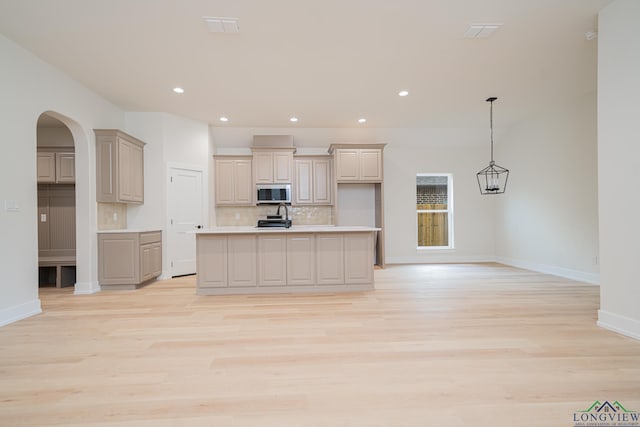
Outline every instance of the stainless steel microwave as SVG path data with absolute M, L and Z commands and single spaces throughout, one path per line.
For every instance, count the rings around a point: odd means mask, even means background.
M 257 195 L 256 198 L 257 204 L 277 204 L 282 203 L 291 204 L 291 184 L 260 184 L 256 186 Z

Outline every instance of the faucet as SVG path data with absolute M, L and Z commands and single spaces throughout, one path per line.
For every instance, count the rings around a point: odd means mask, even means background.
M 288 208 L 286 204 L 284 203 L 280 203 L 278 206 L 277 210 L 276 215 L 281 215 L 280 212 L 280 208 L 283 207 L 285 208 L 285 221 L 288 221 Z

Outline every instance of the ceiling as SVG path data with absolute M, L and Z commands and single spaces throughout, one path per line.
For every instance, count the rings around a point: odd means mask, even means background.
M 585 32 L 597 30 L 597 12 L 612 0 L 261 0 L 0 0 L 0 32 L 126 111 L 164 111 L 220 126 L 243 127 L 457 127 L 483 127 L 488 123 L 487 96 L 499 97 L 494 106 L 494 126 L 507 126 L 558 102 L 595 91 L 597 40 L 586 40 Z M 202 16 L 238 17 L 240 30 L 239 34 L 209 34 Z M 503 23 L 491 37 L 484 39 L 465 39 L 463 35 L 471 23 Z M 186 91 L 179 95 L 171 90 L 178 85 Z M 405 98 L 397 95 L 403 88 L 410 92 Z M 230 118 L 226 124 L 219 121 L 220 115 Z M 296 124 L 288 121 L 293 115 L 300 119 Z M 363 116 L 368 122 L 357 123 Z

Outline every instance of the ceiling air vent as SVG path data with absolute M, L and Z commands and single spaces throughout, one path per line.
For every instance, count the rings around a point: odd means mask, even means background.
M 214 33 L 239 33 L 238 18 L 218 17 L 202 17 L 207 26 L 209 32 Z
M 490 35 L 502 26 L 502 24 L 497 23 L 493 24 L 471 24 L 467 30 L 464 35 L 465 38 L 474 39 L 488 38 Z

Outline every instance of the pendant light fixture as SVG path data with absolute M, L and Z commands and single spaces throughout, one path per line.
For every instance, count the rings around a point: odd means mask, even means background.
M 496 164 L 493 158 L 493 102 L 497 100 L 497 97 L 491 97 L 485 100 L 490 103 L 490 127 L 491 149 L 491 160 L 488 166 L 477 173 L 477 179 L 481 194 L 499 194 L 504 193 L 506 188 L 509 170 L 502 167 Z

